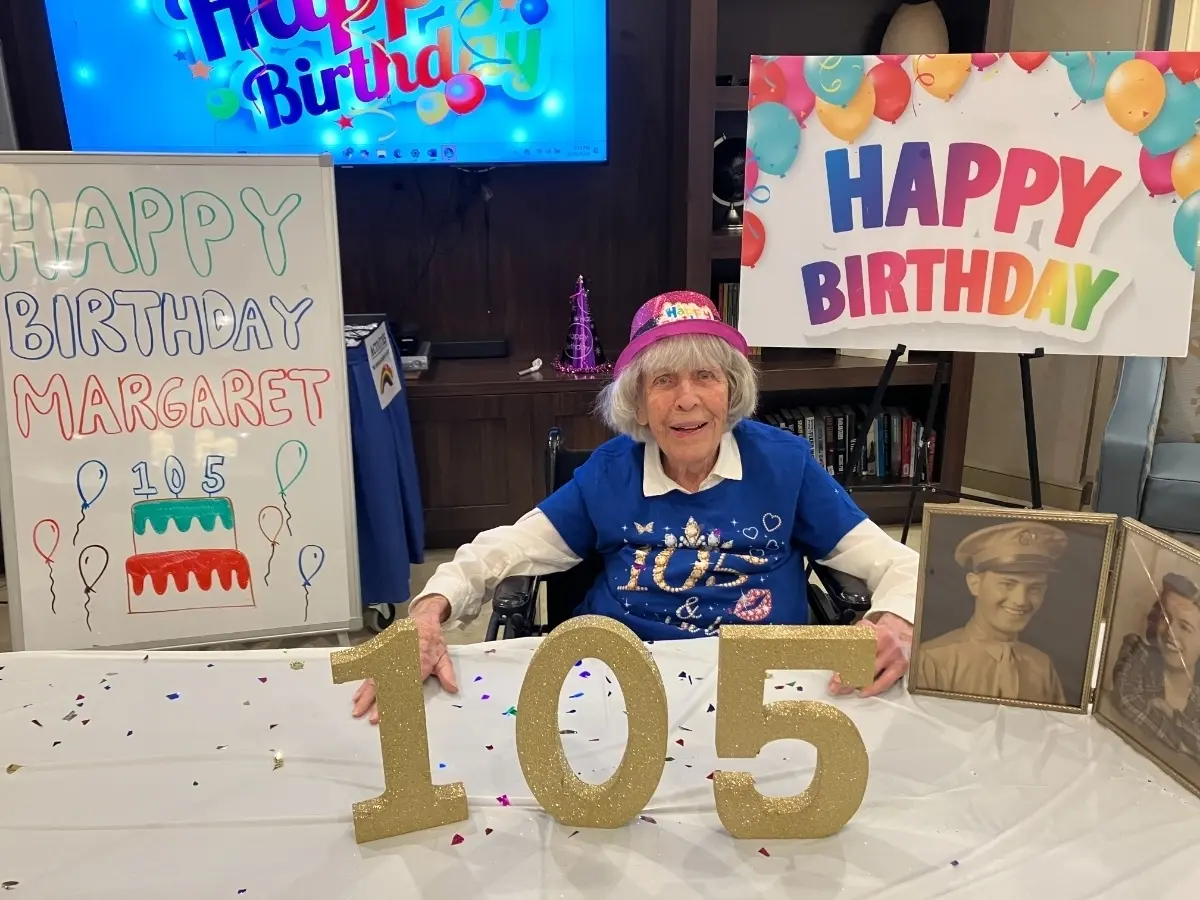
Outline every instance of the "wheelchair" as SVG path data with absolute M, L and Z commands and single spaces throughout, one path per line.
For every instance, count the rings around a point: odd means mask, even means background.
M 545 576 L 514 576 L 504 579 L 494 592 L 491 615 L 486 636 L 486 641 L 543 635 L 571 617 L 603 570 L 603 558 L 595 551 L 569 571 Z M 870 610 L 869 590 L 862 581 L 809 560 L 807 590 L 812 624 L 850 625 Z M 570 481 L 576 469 L 590 457 L 592 451 L 564 449 L 562 430 L 556 427 L 549 431 L 545 460 L 545 480 L 548 495 Z M 539 622 L 539 592 L 543 581 L 546 588 L 546 622 Z

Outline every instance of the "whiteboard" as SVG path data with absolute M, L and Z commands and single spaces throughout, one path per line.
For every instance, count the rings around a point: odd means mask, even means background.
M 0 493 L 14 648 L 35 650 L 198 644 L 353 628 L 361 622 L 333 172 L 329 157 L 250 157 L 0 153 L 0 299 L 4 332 L 0 353 L 4 406 Z

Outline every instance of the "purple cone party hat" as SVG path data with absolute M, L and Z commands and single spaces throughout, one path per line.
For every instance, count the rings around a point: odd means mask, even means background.
M 561 374 L 575 376 L 592 376 L 610 373 L 612 365 L 606 361 L 603 349 L 596 334 L 590 311 L 589 296 L 584 277 L 580 275 L 577 279 L 576 289 L 571 298 L 572 315 L 566 346 L 555 361 L 555 369 Z

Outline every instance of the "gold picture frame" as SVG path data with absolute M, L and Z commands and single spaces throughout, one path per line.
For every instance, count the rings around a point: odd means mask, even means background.
M 1166 567 L 1174 574 L 1181 574 L 1195 585 L 1200 585 L 1200 551 L 1133 519 L 1126 518 L 1121 520 L 1121 533 L 1112 570 L 1109 595 L 1105 613 L 1105 631 L 1100 649 L 1100 665 L 1094 693 L 1093 716 L 1106 728 L 1117 734 L 1137 752 L 1150 760 L 1191 792 L 1200 797 L 1200 743 L 1194 747 L 1195 756 L 1180 747 L 1171 747 L 1167 740 L 1178 741 L 1177 737 L 1153 735 L 1151 731 L 1160 725 L 1150 718 L 1140 726 L 1122 711 L 1117 688 L 1113 681 L 1116 667 L 1128 648 L 1138 650 L 1137 644 L 1150 645 L 1149 630 L 1154 608 L 1162 609 L 1164 585 L 1162 571 L 1156 579 L 1144 556 L 1138 553 L 1138 568 L 1126 568 L 1132 543 L 1140 538 L 1179 561 Z M 1125 574 L 1143 578 L 1149 582 L 1148 592 L 1156 599 L 1135 619 L 1133 598 L 1144 600 L 1146 593 L 1123 593 Z M 1133 624 L 1141 624 L 1145 641 L 1137 632 L 1128 630 Z M 1142 715 L 1138 706 L 1132 706 L 1134 714 Z M 1193 727 L 1200 731 L 1200 722 L 1191 722 Z M 1193 736 L 1185 733 L 1188 744 Z M 1118 608 L 1124 602 L 1129 608 Z M 1126 657 L 1132 663 L 1134 654 Z
M 908 691 L 913 694 L 1083 714 L 1088 712 L 1099 645 L 1100 626 L 1104 615 L 1118 523 L 1117 515 L 1061 511 L 930 505 L 924 507 L 920 566 L 910 668 L 907 678 Z M 951 519 L 976 520 L 979 528 L 970 528 L 971 522 L 961 525 L 950 560 L 958 560 L 968 537 L 984 547 L 1004 551 L 1006 541 L 1039 535 L 1034 523 L 1049 524 L 1043 535 L 1064 559 L 1072 550 L 1064 532 L 1086 528 L 1102 529 L 1100 554 L 1085 570 L 1095 575 L 1094 597 L 1089 588 L 1088 628 L 1067 656 L 1075 658 L 1070 667 L 1079 677 L 1068 680 L 1059 681 L 1057 661 L 1048 653 L 1022 642 L 1010 641 L 1022 659 L 1011 665 L 1024 665 L 1043 675 L 1041 696 L 1062 695 L 1063 703 L 1031 699 L 1037 692 L 1031 688 L 1028 697 L 1006 697 L 930 686 L 928 682 L 947 677 L 929 675 L 937 666 L 931 652 L 956 653 L 956 644 L 974 655 L 958 654 L 968 664 L 952 663 L 950 679 L 966 682 L 973 659 L 989 665 L 978 653 L 992 653 L 992 648 L 968 639 L 975 614 L 966 615 L 964 626 L 928 635 L 924 634 L 933 619 L 943 622 L 953 617 L 939 598 L 936 615 L 927 595 L 932 570 L 939 581 L 953 579 L 934 569 L 946 557 L 945 548 L 937 546 L 939 534 Z M 969 585 L 968 574 L 957 561 L 955 573 Z M 1035 618 L 1041 606 L 1026 615 L 1026 625 Z M 953 614 L 963 619 L 966 605 Z

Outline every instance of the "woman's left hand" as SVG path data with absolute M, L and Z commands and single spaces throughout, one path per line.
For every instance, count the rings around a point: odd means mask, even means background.
M 883 613 L 875 620 L 863 619 L 860 624 L 872 628 L 876 633 L 875 679 L 872 684 L 861 689 L 860 696 L 867 697 L 879 695 L 891 687 L 903 677 L 908 668 L 911 649 L 913 625 L 891 613 Z M 857 689 L 843 683 L 839 675 L 834 673 L 829 686 L 830 694 L 841 695 L 851 694 Z

